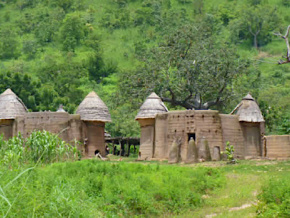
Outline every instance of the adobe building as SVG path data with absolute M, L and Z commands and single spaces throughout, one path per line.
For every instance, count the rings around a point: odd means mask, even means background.
M 200 160 L 219 160 L 222 158 L 221 151 L 224 151 L 227 142 L 234 146 L 235 150 L 235 157 L 241 159 L 262 157 L 275 158 L 278 157 L 272 154 L 275 152 L 269 152 L 269 148 L 277 146 L 272 143 L 270 137 L 266 147 L 264 144 L 268 137 L 263 137 L 264 133 L 264 120 L 258 105 L 250 94 L 244 97 L 240 103 L 231 114 L 221 114 L 216 110 L 197 110 L 169 111 L 158 96 L 153 92 L 145 101 L 135 119 L 140 123 L 141 131 L 140 160 L 167 160 L 172 163 L 181 161 L 186 162 L 190 162 Z M 279 149 L 273 149 L 279 153 L 281 158 L 290 158 L 290 136 L 274 136 L 284 143 L 279 146 Z
M 75 139 L 85 145 L 78 148 L 81 149 L 86 157 L 93 157 L 98 152 L 105 156 L 105 144 L 104 133 L 105 123 L 111 121 L 110 115 L 108 109 L 104 103 L 95 92 L 89 93 L 80 105 L 77 111 L 77 114 L 69 114 L 61 107 L 55 112 L 46 111 L 44 112 L 28 112 L 26 107 L 22 101 L 9 89 L 0 95 L 0 134 L 4 134 L 4 138 L 8 139 L 21 133 L 24 137 L 28 137 L 32 131 L 39 130 L 45 130 L 58 135 L 64 140 L 69 143 L 74 144 Z

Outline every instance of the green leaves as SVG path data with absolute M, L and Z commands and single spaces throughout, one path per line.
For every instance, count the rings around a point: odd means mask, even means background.
M 76 148 L 61 140 L 58 136 L 46 131 L 34 131 L 28 138 L 24 139 L 21 134 L 10 139 L 6 141 L 3 138 L 3 136 L 0 136 L 0 162 L 5 165 L 12 168 L 21 165 L 32 162 L 35 163 L 39 162 L 42 163 L 49 163 L 68 160 L 75 160 L 79 159 L 80 152 Z

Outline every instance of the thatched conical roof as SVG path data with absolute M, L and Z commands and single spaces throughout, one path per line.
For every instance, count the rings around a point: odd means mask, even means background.
M 254 98 L 249 94 L 247 94 L 242 100 L 242 101 L 239 105 L 236 111 L 236 114 L 239 115 L 239 121 L 252 122 L 264 122 L 264 118 L 263 117 L 260 109 Z
M 107 122 L 111 122 L 111 117 L 108 108 L 98 95 L 93 91 L 89 93 L 81 103 L 78 108 L 76 113 L 81 115 L 81 120 L 88 121 L 96 121 Z
M 135 118 L 136 120 L 140 119 L 155 118 L 155 115 L 159 113 L 169 112 L 168 111 L 168 110 L 164 103 L 163 103 L 161 99 L 157 94 L 153 92 L 147 97 L 145 101 L 140 108 L 140 109 L 136 117 Z
M 8 89 L 0 95 L 0 119 L 14 119 L 18 116 L 24 115 L 27 111 L 27 109 L 23 102 L 22 101 L 11 89 Z

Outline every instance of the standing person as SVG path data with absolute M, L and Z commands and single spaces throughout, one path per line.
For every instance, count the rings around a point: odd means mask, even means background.
M 106 155 L 108 155 L 110 150 L 110 149 L 106 144 L 105 149 Z

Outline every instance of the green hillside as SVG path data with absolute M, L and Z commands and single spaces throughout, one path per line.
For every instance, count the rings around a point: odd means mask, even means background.
M 144 72 L 153 71 L 160 74 L 161 61 L 166 59 L 162 55 L 154 56 L 153 51 L 170 41 L 170 36 L 182 37 L 176 33 L 187 34 L 186 38 L 178 38 L 174 43 L 183 46 L 190 39 L 197 48 L 195 55 L 208 61 L 206 66 L 216 67 L 220 63 L 223 69 L 230 57 L 232 57 L 230 64 L 234 63 L 233 69 L 238 69 L 237 61 L 243 64 L 243 70 L 237 70 L 225 87 L 227 100 L 222 104 L 212 107 L 226 113 L 231 111 L 244 95 L 250 92 L 258 101 L 266 119 L 267 132 L 273 134 L 284 134 L 290 132 L 290 64 L 278 65 L 278 60 L 283 59 L 286 54 L 286 42 L 272 33 L 277 32 L 284 33 L 290 22 L 290 0 L 219 0 L 215 1 L 205 0 L 41 0 L 0 0 L 0 93 L 10 86 L 31 111 L 48 110 L 55 111 L 59 104 L 63 104 L 68 112 L 74 112 L 77 106 L 89 91 L 95 90 L 109 107 L 113 120 L 108 126 L 108 131 L 115 135 L 139 135 L 138 125 L 133 119 L 145 96 L 151 92 L 161 90 L 163 86 L 162 81 L 159 87 L 147 87 L 143 81 L 146 76 Z M 211 43 L 215 49 L 232 49 L 228 56 L 220 56 L 217 61 L 212 56 Z M 199 29 L 195 32 L 186 31 L 188 26 Z M 171 108 L 182 109 L 181 105 L 167 105 Z M 216 94 L 216 91 L 204 94 L 205 98 Z M 173 85 L 179 93 L 183 93 L 175 82 Z M 205 67 L 202 72 L 212 72 L 210 67 Z M 172 48 L 171 43 L 166 44 Z M 172 68 L 172 73 L 177 69 Z

